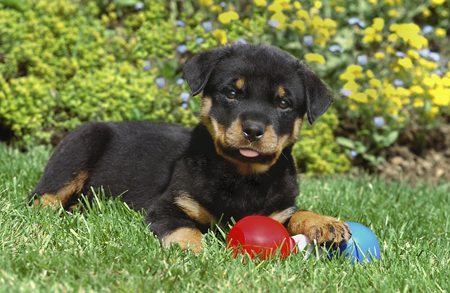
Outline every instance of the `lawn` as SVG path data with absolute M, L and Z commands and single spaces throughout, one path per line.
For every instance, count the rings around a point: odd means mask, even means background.
M 450 184 L 433 187 L 422 185 L 411 188 L 407 182 L 387 184 L 379 179 L 335 177 L 304 179 L 300 181 L 299 206 L 348 221 L 359 222 L 369 227 L 378 237 L 381 248 L 381 260 L 368 264 L 356 265 L 344 260 L 322 260 L 314 258 L 304 260 L 302 254 L 292 255 L 281 261 L 275 259 L 259 262 L 230 256 L 220 232 L 205 235 L 205 250 L 198 256 L 175 248 L 161 249 L 157 240 L 145 226 L 142 215 L 131 210 L 119 200 L 100 200 L 89 205 L 88 212 L 71 214 L 61 211 L 39 210 L 28 207 L 26 197 L 38 181 L 51 149 L 44 147 L 32 147 L 26 154 L 0 143 L 0 292 L 210 292 L 214 291 L 235 292 L 290 292 L 295 291 L 394 292 L 448 292 L 450 288 Z

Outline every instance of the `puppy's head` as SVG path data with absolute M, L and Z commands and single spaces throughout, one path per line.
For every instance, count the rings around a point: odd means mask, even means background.
M 292 146 L 298 139 L 305 112 L 311 124 L 330 107 L 332 100 L 330 92 L 319 78 L 297 59 L 285 52 L 271 46 L 245 44 L 247 45 L 233 45 L 207 51 L 198 55 L 186 63 L 183 73 L 194 96 L 203 91 L 201 114 L 201 121 L 208 129 L 214 141 L 217 153 L 234 163 L 242 174 L 247 175 L 265 172 L 276 162 L 285 147 Z

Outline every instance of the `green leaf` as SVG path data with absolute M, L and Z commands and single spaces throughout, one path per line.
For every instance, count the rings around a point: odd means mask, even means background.
M 355 145 L 354 150 L 358 153 L 362 154 L 367 152 L 367 148 L 362 142 L 358 141 L 354 142 Z
M 355 145 L 354 141 L 353 141 L 350 139 L 343 137 L 336 137 L 336 142 L 342 146 L 352 149 L 354 149 Z
M 385 140 L 385 136 L 380 134 L 376 132 L 375 131 L 372 135 L 373 140 L 377 143 L 379 143 Z
M 399 135 L 399 131 L 396 130 L 389 133 L 385 138 L 383 142 L 384 146 L 386 147 L 392 145 L 397 139 Z

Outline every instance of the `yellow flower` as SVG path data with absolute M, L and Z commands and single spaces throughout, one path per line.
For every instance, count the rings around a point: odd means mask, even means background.
M 421 86 L 417 85 L 414 85 L 410 87 L 411 92 L 415 94 L 423 94 L 424 92 L 423 88 Z
M 402 106 L 402 102 L 400 98 L 398 97 L 392 97 L 392 101 L 396 106 L 400 107 Z
M 291 0 L 275 0 L 275 2 L 279 3 L 282 7 L 284 9 L 289 9 L 291 8 L 290 1 Z
M 430 108 L 429 114 L 431 114 L 433 116 L 437 115 L 439 112 L 439 107 L 434 106 Z
M 398 35 L 396 34 L 390 34 L 388 37 L 388 41 L 392 42 L 396 42 L 398 39 Z
M 275 2 L 271 4 L 267 9 L 268 11 L 273 12 L 280 12 L 284 9 L 283 8 L 280 3 Z
M 365 92 L 366 95 L 371 97 L 372 99 L 376 100 L 378 96 L 378 94 L 376 90 L 374 89 L 366 89 Z
M 361 66 L 360 65 L 356 65 L 352 64 L 353 65 L 349 65 L 346 70 L 348 72 L 350 72 L 356 75 L 356 76 L 360 75 L 360 74 L 363 70 Z
M 366 69 L 366 74 L 368 78 L 373 78 L 374 76 L 374 74 L 372 70 L 368 69 L 367 71 Z
M 442 85 L 447 86 L 445 87 L 450 87 L 450 78 L 445 76 L 444 76 L 441 81 L 442 81 Z
M 377 0 L 369 0 L 367 1 L 373 5 L 376 5 L 377 4 Z
M 214 5 L 211 7 L 211 11 L 215 13 L 221 13 L 223 10 L 221 6 L 219 5 Z
M 376 87 L 381 88 L 382 84 L 380 80 L 379 79 L 375 79 L 373 78 L 369 80 L 369 85 L 372 87 Z
M 314 2 L 314 6 L 315 8 L 320 9 L 322 6 L 322 2 L 317 0 L 315 1 Z
M 450 103 L 450 89 L 448 88 L 440 87 L 435 88 L 437 89 L 433 89 L 429 90 L 430 95 L 434 98 L 432 100 L 433 104 L 440 106 L 448 106 Z
M 317 62 L 321 64 L 323 64 L 325 63 L 325 59 L 322 55 L 315 53 L 309 53 L 305 55 L 305 59 L 311 62 Z
M 292 25 L 302 31 L 305 31 L 305 26 L 304 21 L 300 20 L 296 20 L 292 22 Z
M 368 98 L 366 94 L 365 93 L 361 93 L 357 92 L 352 94 L 349 96 L 349 98 L 361 103 L 366 103 L 368 102 Z
M 411 95 L 411 91 L 403 87 L 399 87 L 396 89 L 397 95 L 405 97 L 407 97 Z
M 362 40 L 363 43 L 369 43 L 374 42 L 375 38 L 371 35 L 365 35 Z
M 384 27 L 385 22 L 383 18 L 375 18 L 372 26 L 375 30 L 381 32 Z
M 302 18 L 307 20 L 311 17 L 309 17 L 309 13 L 305 10 L 300 10 L 296 12 L 297 17 L 300 19 L 302 19 Z
M 428 43 L 427 39 L 417 34 L 420 32 L 420 29 L 416 24 L 412 23 L 407 23 L 405 24 L 395 24 L 391 25 L 390 30 L 393 31 L 401 38 L 406 42 L 407 42 L 413 47 L 417 49 L 420 49 L 425 46 L 429 44 Z
M 422 83 L 430 88 L 433 88 L 434 87 L 436 82 L 435 81 L 434 79 L 428 76 L 424 76 L 426 77 L 423 79 Z
M 378 52 L 374 54 L 374 57 L 377 59 L 383 59 L 385 58 L 385 54 L 382 52 Z
M 324 25 L 329 28 L 337 28 L 337 23 L 336 21 L 329 18 L 325 18 L 324 21 Z
M 400 14 L 398 10 L 394 9 L 390 9 L 392 10 L 388 11 L 388 16 L 392 17 L 396 17 L 400 15 L 398 14 Z
M 339 79 L 344 80 L 350 81 L 355 79 L 355 75 L 354 74 L 349 72 L 346 72 L 342 74 L 339 77 Z
M 267 4 L 266 0 L 253 0 L 253 3 L 257 6 L 263 7 L 267 6 Z
M 341 6 L 336 6 L 335 9 L 336 12 L 344 12 L 345 10 L 345 8 Z
M 229 12 L 225 12 L 218 15 L 218 21 L 224 24 L 228 24 L 232 21 L 230 20 L 237 20 L 239 19 L 239 15 L 236 12 L 232 11 L 227 11 Z
M 199 0 L 199 5 L 201 6 L 208 7 L 212 5 L 213 5 L 213 0 Z
M 313 17 L 311 21 L 312 26 L 316 29 L 320 28 L 319 27 L 323 26 L 324 23 L 321 17 L 316 15 L 316 16 Z
M 369 27 L 365 29 L 364 32 L 366 35 L 372 35 L 376 33 L 375 29 L 373 27 Z
M 359 86 L 354 80 L 350 80 L 345 84 L 344 84 L 343 88 L 345 89 L 349 89 L 354 93 L 356 93 L 359 87 Z
M 294 4 L 295 9 L 299 10 L 300 9 L 302 8 L 301 3 L 300 5 L 299 1 L 295 1 Z
M 433 0 L 431 1 L 432 5 L 436 6 L 438 5 L 442 5 L 445 1 L 446 0 Z
M 415 98 L 413 104 L 414 107 L 416 108 L 423 107 L 424 105 L 424 104 L 423 100 L 419 98 Z
M 277 12 L 273 15 L 272 15 L 270 19 L 272 20 L 276 20 L 279 24 L 279 26 L 277 26 L 277 29 L 283 29 L 285 27 L 284 25 L 287 17 L 280 11 L 281 12 Z
M 415 35 L 410 39 L 409 44 L 413 47 L 417 49 L 422 49 L 422 48 L 427 46 L 428 44 L 428 40 L 424 37 L 419 35 Z
M 227 35 L 225 31 L 221 29 L 216 29 L 213 34 L 213 36 L 217 39 L 218 39 L 221 44 L 226 44 L 228 42 Z
M 399 65 L 403 66 L 405 69 L 409 69 L 413 67 L 413 65 L 411 59 L 407 57 L 403 58 L 400 58 L 398 61 Z
M 447 37 L 446 36 L 446 30 L 442 28 L 440 28 L 436 29 L 436 33 L 435 31 L 436 36 L 443 38 Z
M 428 9 L 424 9 L 422 12 L 425 17 L 429 17 L 431 15 L 431 11 Z
M 413 58 L 414 59 L 419 59 L 420 57 L 419 53 L 415 51 L 410 49 L 410 50 L 407 51 L 407 55 Z

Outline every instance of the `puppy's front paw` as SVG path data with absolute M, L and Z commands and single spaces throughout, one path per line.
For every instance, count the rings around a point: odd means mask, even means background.
M 316 240 L 319 245 L 325 244 L 328 247 L 332 245 L 336 247 L 350 239 L 352 233 L 348 225 L 344 222 L 336 219 L 332 217 L 320 215 L 316 213 L 308 211 L 297 211 L 292 217 L 288 225 L 288 230 L 291 236 L 293 235 L 302 234 L 306 235 L 309 241 Z
M 183 250 L 187 250 L 189 247 L 193 252 L 197 254 L 201 253 L 202 235 L 199 229 L 182 227 L 183 228 L 179 228 L 163 238 L 162 242 L 166 248 L 167 247 L 174 243 L 178 243 Z

